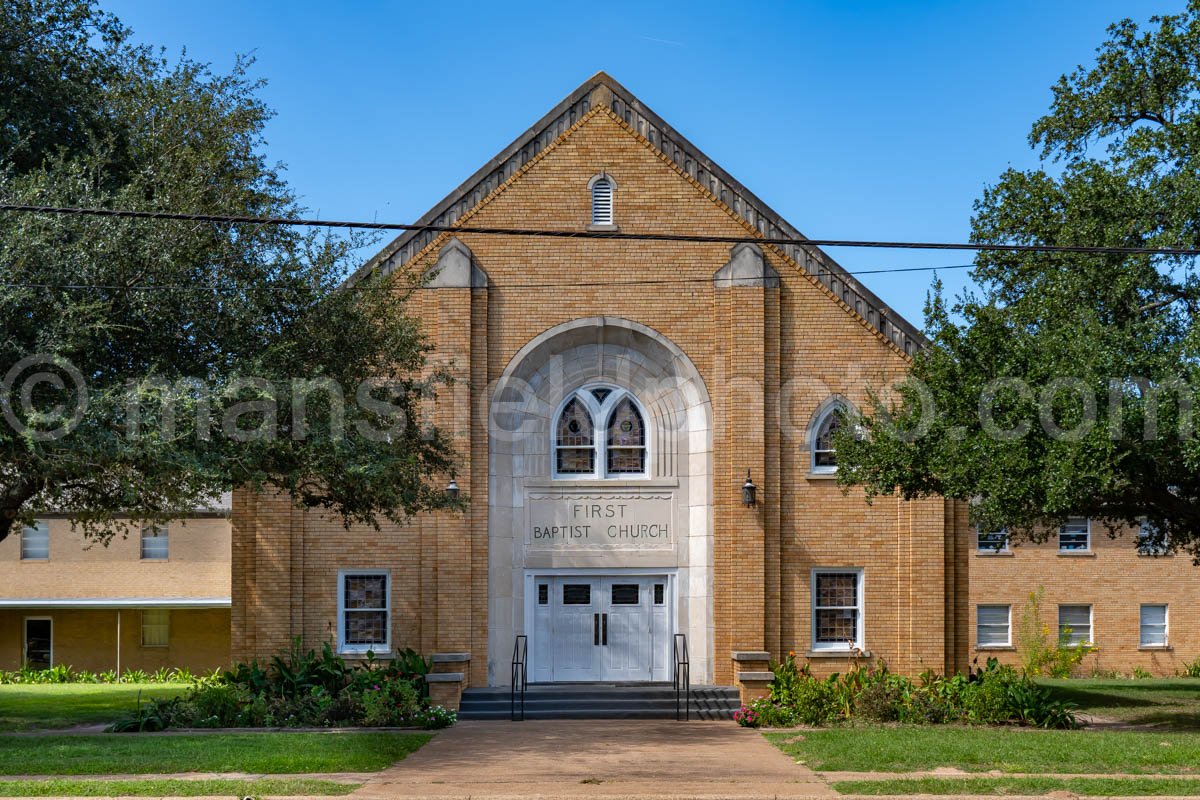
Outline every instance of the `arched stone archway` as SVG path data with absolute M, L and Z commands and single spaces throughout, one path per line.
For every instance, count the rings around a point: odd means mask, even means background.
M 488 684 L 506 685 L 515 634 L 531 634 L 531 662 L 546 656 L 547 635 L 534 632 L 534 575 L 669 574 L 670 588 L 670 631 L 687 634 L 695 683 L 712 681 L 713 625 L 712 410 L 708 392 L 693 362 L 676 344 L 654 329 L 620 317 L 589 317 L 555 326 L 531 340 L 513 357 L 492 392 L 489 410 L 489 603 Z M 595 382 L 627 388 L 647 412 L 648 462 L 647 476 L 635 479 L 554 479 L 551 469 L 553 415 L 567 394 Z M 542 533 L 569 527 L 581 508 L 617 509 L 616 518 L 597 525 L 584 521 L 585 533 L 573 538 Z M 636 532 L 645 519 L 670 530 L 669 536 L 637 540 Z M 614 537 L 614 532 L 633 531 L 635 538 Z

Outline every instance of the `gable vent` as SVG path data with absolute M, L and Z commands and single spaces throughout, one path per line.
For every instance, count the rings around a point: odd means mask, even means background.
M 592 225 L 613 225 L 613 184 L 607 177 L 601 177 L 592 184 Z

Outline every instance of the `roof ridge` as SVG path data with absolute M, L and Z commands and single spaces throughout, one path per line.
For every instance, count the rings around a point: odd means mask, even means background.
M 804 235 L 604 71 L 595 73 L 426 213 L 414 224 L 449 226 L 457 223 L 577 124 L 597 106 L 604 107 L 731 212 L 764 237 L 804 239 Z M 895 312 L 817 246 L 797 244 L 773 247 L 823 286 L 849 310 L 856 314 L 904 353 L 910 355 L 926 341 L 918 328 Z M 438 232 L 415 230 L 400 234 L 351 276 L 351 283 L 376 270 L 386 274 L 409 262 L 439 237 Z

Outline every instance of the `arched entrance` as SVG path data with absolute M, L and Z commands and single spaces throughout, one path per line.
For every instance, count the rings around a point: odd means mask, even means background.
M 492 393 L 489 411 L 489 685 L 505 685 L 515 635 L 528 635 L 531 681 L 669 680 L 671 638 L 676 632 L 688 635 L 693 681 L 710 682 L 712 677 L 712 412 L 707 390 L 694 364 L 680 348 L 657 331 L 627 319 L 595 316 L 558 325 L 530 341 L 514 356 Z

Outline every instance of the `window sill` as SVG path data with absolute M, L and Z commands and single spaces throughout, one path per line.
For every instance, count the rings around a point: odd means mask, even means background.
M 1015 652 L 1017 647 L 1010 645 L 977 645 L 975 647 L 975 651 L 1002 652 Z
M 835 470 L 831 472 L 810 472 L 805 476 L 809 480 L 835 480 L 838 478 L 838 474 Z
M 633 478 L 627 479 L 603 478 L 562 478 L 560 479 L 547 479 L 525 480 L 524 487 L 530 489 L 581 488 L 598 489 L 649 488 L 674 488 L 679 486 L 679 481 L 674 479 Z
M 20 563 L 45 563 L 49 562 L 50 558 L 19 558 Z
M 810 650 L 805 653 L 806 658 L 857 659 L 869 659 L 873 657 L 870 651 L 831 650 Z
M 976 557 L 987 558 L 1008 557 L 1012 557 L 1016 554 L 1010 550 L 1002 550 L 1000 551 L 978 551 L 974 554 Z
M 1076 558 L 1092 558 L 1096 557 L 1096 552 L 1089 550 L 1080 550 L 1078 551 L 1058 551 L 1056 555 L 1059 557 Z
M 368 656 L 366 651 L 352 651 L 338 650 L 337 654 L 345 660 L 359 660 L 366 661 Z M 390 650 L 381 650 L 373 651 L 374 660 L 391 660 L 394 654 Z
M 1139 645 L 1138 651 L 1147 652 L 1169 652 L 1173 651 L 1173 645 Z
M 586 229 L 590 232 L 619 232 L 619 226 L 615 224 L 594 224 L 588 224 Z

